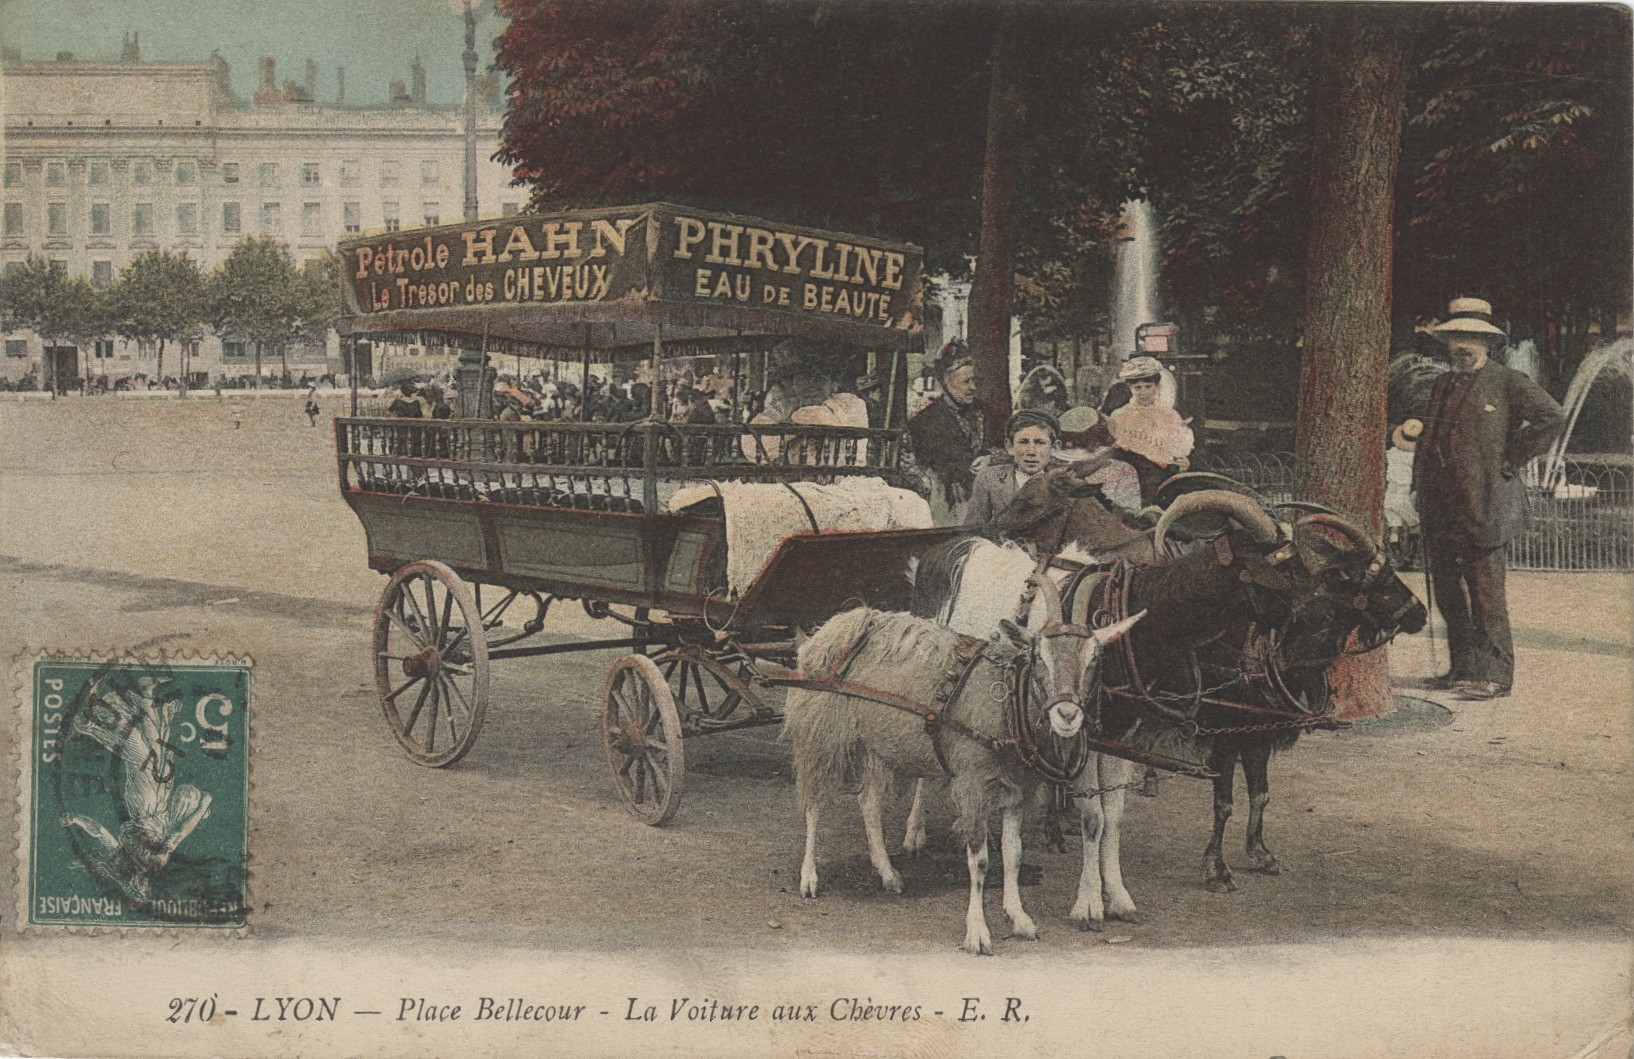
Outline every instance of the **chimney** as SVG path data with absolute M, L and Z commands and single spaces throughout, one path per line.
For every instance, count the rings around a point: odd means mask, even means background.
M 315 61 L 307 59 L 305 63 L 305 88 L 309 99 L 315 102 L 317 98 L 318 67 Z
M 392 78 L 390 82 L 389 91 L 390 102 L 394 104 L 401 104 L 411 102 L 403 81 L 399 78 Z
M 416 105 L 425 105 L 427 98 L 427 86 L 425 69 L 420 57 L 416 55 L 411 65 L 411 102 Z
M 140 62 L 139 33 L 127 33 L 124 38 L 122 47 L 121 62 L 132 64 Z
M 277 90 L 276 77 L 276 60 L 271 57 L 263 57 L 260 64 L 260 93 L 275 94 Z
M 75 58 L 73 51 L 63 50 L 59 50 L 56 54 L 56 61 L 59 63 L 72 63 Z
M 345 101 L 345 71 L 344 66 L 337 66 L 337 95 L 335 101 L 336 105 L 344 105 Z

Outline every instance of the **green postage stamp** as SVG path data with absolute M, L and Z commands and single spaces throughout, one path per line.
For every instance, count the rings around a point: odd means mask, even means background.
M 28 661 L 24 689 L 30 726 L 23 752 L 19 895 L 21 923 L 38 927 L 121 928 L 246 928 L 251 662 L 241 658 L 176 659 L 45 655 Z

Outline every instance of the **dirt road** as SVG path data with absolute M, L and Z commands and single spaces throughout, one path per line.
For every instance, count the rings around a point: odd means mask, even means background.
M 472 755 L 451 770 L 423 770 L 401 756 L 381 719 L 368 661 L 371 608 L 382 579 L 364 569 L 361 531 L 337 494 L 327 431 L 308 427 L 292 396 L 289 409 L 256 403 L 241 431 L 209 400 L 133 408 L 108 398 L 0 407 L 0 552 L 7 593 L 6 651 L 161 643 L 166 650 L 243 651 L 255 657 L 253 927 L 259 943 L 381 951 L 689 953 L 778 962 L 896 954 L 938 965 L 962 934 L 965 860 L 944 838 L 924 860 L 901 862 L 908 889 L 900 898 L 879 891 L 848 805 L 830 812 L 826 896 L 803 902 L 795 884 L 800 834 L 786 752 L 774 728 L 689 742 L 684 806 L 669 828 L 649 829 L 624 815 L 607 773 L 597 725 L 602 680 L 614 653 L 496 664 L 488 721 Z M 1091 959 L 1199 990 L 1223 967 L 1238 975 L 1261 946 L 1355 955 L 1384 948 L 1543 945 L 1615 996 L 1626 992 L 1634 873 L 1630 577 L 1516 574 L 1510 584 L 1520 654 L 1517 696 L 1494 703 L 1456 704 L 1440 728 L 1387 722 L 1308 736 L 1274 763 L 1267 837 L 1286 869 L 1275 879 L 1239 870 L 1236 894 L 1203 891 L 1200 856 L 1209 824 L 1209 788 L 1196 780 L 1166 779 L 1155 799 L 1132 798 L 1125 838 L 1125 872 L 1142 919 L 1087 936 L 1068 925 L 1078 858 L 1029 849 L 1044 878 L 1024 895 L 1045 933 L 1039 942 L 1001 941 L 1001 962 L 1022 979 Z M 1571 1055 L 1605 1034 L 1581 1010 L 1561 1007 L 1542 1054 Z M 1435 669 L 1429 637 L 1419 635 L 1392 647 L 1392 669 L 1406 692 Z M 1470 974 L 1474 996 L 1516 970 L 1442 969 L 1432 975 Z M 582 617 L 551 628 L 561 636 L 584 636 L 594 625 Z M 1241 812 L 1227 847 L 1241 862 Z M 905 798 L 890 810 L 890 830 L 899 831 Z

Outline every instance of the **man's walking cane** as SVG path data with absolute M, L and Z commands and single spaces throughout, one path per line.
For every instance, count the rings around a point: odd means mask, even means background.
M 1423 534 L 1423 543 L 1426 617 L 1425 630 L 1429 639 L 1431 664 L 1433 668 L 1438 668 L 1433 621 L 1433 584 L 1431 573 L 1430 538 L 1429 534 Z

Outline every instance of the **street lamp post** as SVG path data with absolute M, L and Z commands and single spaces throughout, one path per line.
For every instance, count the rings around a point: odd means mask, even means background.
M 476 21 L 472 0 L 464 0 L 463 11 L 465 26 L 465 50 L 463 54 L 466 87 L 464 105 L 464 215 L 468 221 L 477 219 L 478 203 L 476 185 L 477 151 L 476 124 L 476 100 L 475 81 L 477 58 L 475 29 Z
M 466 85 L 464 105 L 464 214 L 467 221 L 476 221 L 479 211 L 476 184 L 477 155 L 476 106 L 476 69 L 477 65 L 475 8 L 482 0 L 462 0 L 465 26 L 465 49 L 463 55 Z M 483 346 L 475 349 L 465 347 L 461 349 L 456 376 L 456 386 L 460 415 L 467 418 L 486 417 L 491 411 L 495 371 L 489 365 L 485 335 Z

